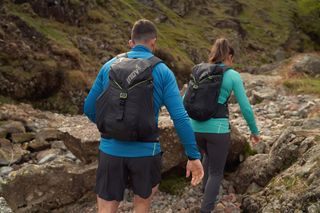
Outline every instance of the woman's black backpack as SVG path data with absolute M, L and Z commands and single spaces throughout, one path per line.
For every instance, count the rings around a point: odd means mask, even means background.
M 224 72 L 230 68 L 216 64 L 206 63 L 202 63 L 193 67 L 191 76 L 186 93 L 184 99 L 184 105 L 189 117 L 195 120 L 201 121 L 205 121 L 211 118 L 228 118 L 228 108 L 227 103 L 223 104 L 219 104 L 218 100 Z
M 96 124 L 103 138 L 111 138 L 119 140 L 128 141 L 155 142 L 159 140 L 159 133 L 156 121 L 153 105 L 153 80 L 152 73 L 153 69 L 157 64 L 162 62 L 160 59 L 154 56 L 149 59 L 136 59 L 128 58 L 125 56 L 119 56 L 117 61 L 112 64 L 109 73 L 109 84 L 107 88 L 96 100 Z

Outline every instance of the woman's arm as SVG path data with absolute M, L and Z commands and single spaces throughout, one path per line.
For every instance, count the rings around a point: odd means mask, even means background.
M 233 91 L 238 102 L 239 103 L 242 114 L 244 117 L 250 129 L 250 130 L 253 135 L 258 135 L 259 133 L 259 131 L 256 125 L 256 123 L 253 111 L 249 101 L 246 95 L 245 89 L 240 75 L 238 72 L 234 72 L 233 81 Z

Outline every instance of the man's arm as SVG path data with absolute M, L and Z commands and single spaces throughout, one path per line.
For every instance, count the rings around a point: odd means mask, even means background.
M 172 72 L 168 67 L 163 64 L 160 65 L 163 70 L 162 75 L 163 73 L 163 102 L 166 107 L 167 108 L 175 127 L 180 140 L 184 147 L 187 155 L 189 159 L 200 159 L 201 157 L 200 153 L 197 147 L 195 137 L 193 130 L 191 126 L 190 120 L 185 110 L 176 80 Z
M 85 98 L 84 108 L 84 112 L 87 117 L 93 122 L 97 121 L 96 120 L 96 100 L 103 91 L 104 89 L 103 82 L 103 78 L 106 73 L 109 66 L 108 67 L 108 63 L 101 68 L 90 91 L 86 99 Z

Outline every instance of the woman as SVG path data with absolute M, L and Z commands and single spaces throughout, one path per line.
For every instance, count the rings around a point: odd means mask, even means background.
M 204 154 L 203 159 L 203 164 L 205 171 L 205 176 L 203 181 L 204 197 L 201 207 L 201 213 L 208 213 L 213 211 L 219 190 L 221 181 L 223 177 L 223 173 L 230 143 L 230 127 L 228 118 L 210 118 L 209 120 L 203 121 L 199 121 L 191 119 L 192 126 L 195 133 L 198 145 Z M 233 92 L 240 106 L 243 115 L 251 131 L 251 139 L 253 144 L 256 144 L 260 141 L 258 128 L 257 128 L 253 112 L 247 97 L 240 74 L 231 68 L 233 64 L 234 50 L 226 38 L 219 38 L 213 45 L 209 58 L 209 63 L 230 67 L 224 73 L 218 99 L 218 103 L 223 104 L 227 103 L 228 99 L 232 92 Z

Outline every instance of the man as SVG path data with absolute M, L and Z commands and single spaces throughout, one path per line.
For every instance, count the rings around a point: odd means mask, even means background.
M 98 213 L 114 213 L 118 210 L 119 203 L 123 198 L 124 191 L 129 179 L 134 193 L 134 213 L 146 213 L 150 210 L 151 199 L 160 182 L 161 176 L 161 154 L 160 145 L 156 138 L 149 141 L 138 141 L 120 140 L 115 138 L 134 138 L 135 134 L 128 135 L 131 130 L 124 130 L 119 133 L 119 130 L 125 126 L 130 126 L 134 121 L 121 126 L 121 124 L 126 118 L 132 116 L 132 114 L 126 114 L 130 105 L 128 97 L 135 98 L 138 94 L 134 97 L 130 96 L 129 90 L 123 91 L 123 84 L 131 83 L 137 76 L 141 74 L 141 64 L 146 64 L 146 61 L 154 59 L 153 53 L 156 48 L 157 32 L 153 23 L 143 19 L 136 22 L 132 29 L 129 45 L 132 49 L 124 55 L 116 57 L 107 62 L 101 69 L 97 77 L 85 102 L 84 111 L 91 121 L 96 122 L 99 129 L 107 128 L 106 134 L 102 134 L 99 149 L 99 163 L 97 173 L 97 178 L 95 191 L 97 195 L 98 209 Z M 165 64 L 158 61 L 154 66 L 150 75 L 152 75 L 152 96 L 153 103 L 151 105 L 154 111 L 152 116 L 156 129 L 160 107 L 164 105 L 168 110 L 173 121 L 180 139 L 184 147 L 189 160 L 187 164 L 187 177 L 192 173 L 192 179 L 191 183 L 195 185 L 199 183 L 203 176 L 203 169 L 200 160 L 201 156 L 197 148 L 194 134 L 192 130 L 188 116 L 184 108 L 177 84 L 174 76 L 172 72 Z M 143 59 L 139 66 L 135 65 L 131 70 L 124 81 L 118 83 L 113 79 L 124 75 L 123 67 L 127 64 L 134 63 L 139 60 L 132 59 Z M 107 107 L 115 112 L 108 117 L 114 120 L 112 124 L 120 125 L 118 129 L 113 125 L 104 125 L 104 122 L 110 122 L 102 116 L 98 116 L 106 111 L 100 108 Z M 120 99 L 118 94 L 114 96 L 110 100 L 109 96 L 116 93 L 117 88 L 121 88 Z M 139 112 L 140 116 L 147 116 L 148 112 Z M 112 105 L 114 100 L 119 101 L 118 105 Z M 141 103 L 141 108 L 145 107 L 146 103 Z M 104 99 L 109 103 L 104 104 Z M 100 111 L 96 112 L 96 107 Z M 141 96 L 147 96 L 146 93 Z M 120 70 L 114 71 L 119 68 Z

